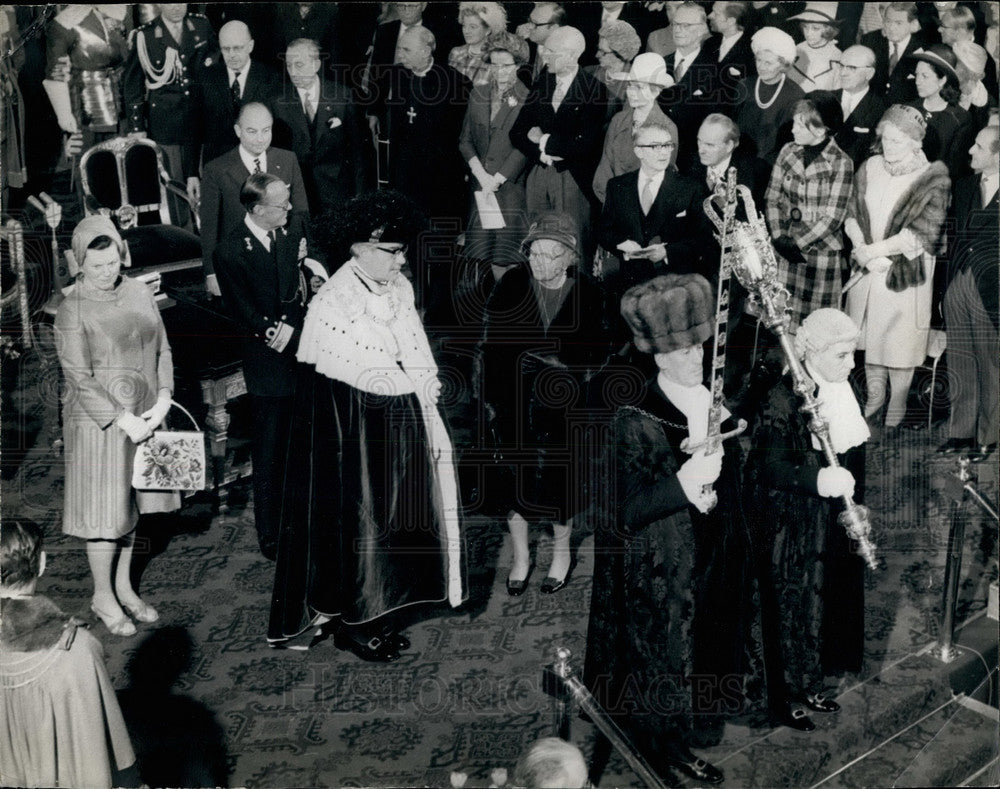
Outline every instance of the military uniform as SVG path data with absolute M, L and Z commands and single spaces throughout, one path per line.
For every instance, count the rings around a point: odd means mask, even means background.
M 160 16 L 137 29 L 132 40 L 132 51 L 125 70 L 124 91 L 129 132 L 144 132 L 162 147 L 170 162 L 173 175 L 189 177 L 198 175 L 196 135 L 192 131 L 196 126 L 192 96 L 193 84 L 201 68 L 211 64 L 218 55 L 216 37 L 207 18 L 203 14 L 188 13 L 181 22 L 182 34 L 178 43 Z
M 115 17 L 105 12 L 117 9 L 82 6 L 69 6 L 59 13 L 47 29 L 46 75 L 48 80 L 67 83 L 69 88 L 70 109 L 84 138 L 83 148 L 117 133 L 122 112 L 121 85 L 122 66 L 126 55 L 126 27 L 129 19 L 124 13 Z

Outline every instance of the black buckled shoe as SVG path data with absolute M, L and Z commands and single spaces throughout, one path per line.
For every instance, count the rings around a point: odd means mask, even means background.
M 723 783 L 724 775 L 722 771 L 710 763 L 692 755 L 692 759 L 687 761 L 675 756 L 666 756 L 666 763 L 671 767 L 678 770 L 697 781 L 713 785 Z
M 775 725 L 784 726 L 803 732 L 810 732 L 815 730 L 815 725 L 802 708 L 790 709 L 790 708 L 782 713 L 774 715 L 772 719 Z
M 839 704 L 831 699 L 826 698 L 822 693 L 810 694 L 805 696 L 803 703 L 811 710 L 818 713 L 833 713 L 838 712 L 841 708 Z
M 394 630 L 385 630 L 381 637 L 388 645 L 398 651 L 403 651 L 408 649 L 412 646 L 410 639 L 401 633 Z
M 980 445 L 970 452 L 969 457 L 969 461 L 972 463 L 981 463 L 997 450 L 997 442 L 994 442 L 988 445 Z
M 385 638 L 374 636 L 366 641 L 362 640 L 363 636 L 357 633 L 352 633 L 348 628 L 340 627 L 334 635 L 334 644 L 339 650 L 350 651 L 363 660 L 370 662 L 381 662 L 385 663 L 397 661 L 400 656 L 397 648 Z
M 949 438 L 935 450 L 942 454 L 964 454 L 973 449 L 975 444 L 974 439 L 970 437 L 968 438 Z

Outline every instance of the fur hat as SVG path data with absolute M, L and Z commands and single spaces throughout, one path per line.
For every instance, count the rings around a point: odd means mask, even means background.
M 348 259 L 352 245 L 360 242 L 413 244 L 424 226 L 424 218 L 411 199 L 398 191 L 386 189 L 366 193 L 356 196 L 345 204 L 326 212 L 314 221 L 312 226 L 314 238 L 329 260 L 338 262 Z
M 529 47 L 527 41 L 507 31 L 501 31 L 490 34 L 486 40 L 483 51 L 488 55 L 493 52 L 506 52 L 511 55 L 516 65 L 522 65 L 528 62 L 530 55 Z
M 776 27 L 763 27 L 753 34 L 751 41 L 751 50 L 755 55 L 762 51 L 770 51 L 776 56 L 784 60 L 789 65 L 796 60 L 797 52 L 795 41 L 789 34 Z
M 599 36 L 605 39 L 608 46 L 621 60 L 628 62 L 634 59 L 639 53 L 642 47 L 642 42 L 634 27 L 627 22 L 619 19 L 608 23 L 599 29 Z
M 621 313 L 632 330 L 635 347 L 643 353 L 666 353 L 700 344 L 713 334 L 715 322 L 715 296 L 708 281 L 700 274 L 666 274 L 632 287 L 622 296 Z

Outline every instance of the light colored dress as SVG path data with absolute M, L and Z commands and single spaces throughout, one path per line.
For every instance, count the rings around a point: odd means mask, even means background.
M 866 351 L 866 363 L 904 369 L 916 367 L 925 360 L 931 321 L 931 310 L 935 257 L 924 250 L 922 256 L 926 279 L 922 284 L 896 292 L 886 286 L 887 273 L 868 272 L 847 294 L 846 309 L 851 318 L 862 328 L 857 349 Z M 928 164 L 910 173 L 894 176 L 887 171 L 881 156 L 874 156 L 861 165 L 867 169 L 868 185 L 863 200 L 869 214 L 873 243 L 883 240 L 888 225 L 903 197 L 926 170 Z
M 143 492 L 138 498 L 130 485 L 135 446 L 125 432 L 112 423 L 126 409 L 137 416 L 154 405 L 160 389 L 174 390 L 172 356 L 163 323 L 151 291 L 142 283 L 124 276 L 112 291 L 102 291 L 81 280 L 72 285 L 57 312 L 55 322 L 57 351 L 65 377 L 63 412 L 66 470 L 63 533 L 88 539 L 118 539 L 134 529 L 139 513 L 171 511 L 180 507 L 179 493 L 171 492 Z

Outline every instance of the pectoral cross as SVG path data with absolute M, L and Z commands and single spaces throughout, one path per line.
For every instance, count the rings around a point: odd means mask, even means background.
M 410 125 L 414 124 L 413 123 L 413 119 L 416 117 L 416 113 L 413 107 L 411 106 L 406 114 L 409 120 Z

